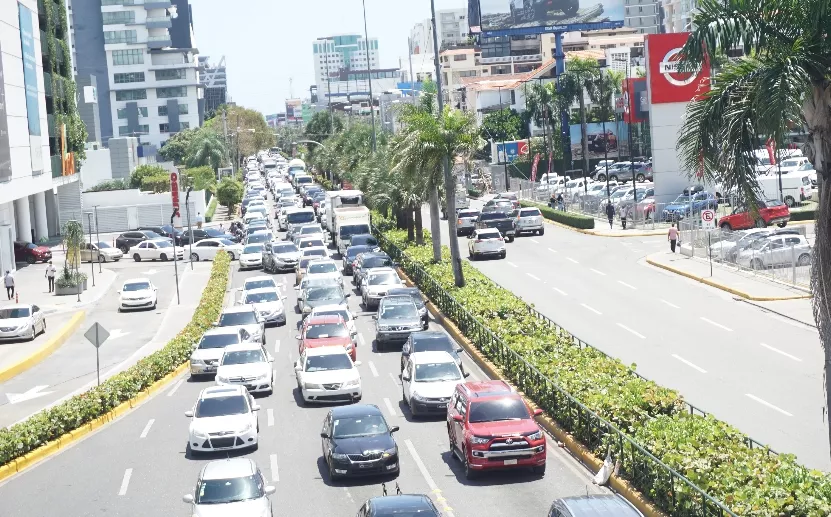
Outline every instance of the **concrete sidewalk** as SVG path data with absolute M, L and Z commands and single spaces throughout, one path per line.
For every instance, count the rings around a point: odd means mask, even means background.
M 37 305 L 47 314 L 60 313 L 74 311 L 94 303 L 101 299 L 110 288 L 117 275 L 113 270 L 103 269 L 99 273 L 99 264 L 94 264 L 95 286 L 94 284 L 89 263 L 81 265 L 80 271 L 88 276 L 87 284 L 89 289 L 80 294 L 80 302 L 78 294 L 59 296 L 48 292 L 48 282 L 45 276 L 46 264 L 28 265 L 19 269 L 14 273 L 15 285 L 15 291 L 20 303 L 29 303 Z M 56 278 L 62 273 L 62 261 L 53 260 L 57 269 Z M 0 308 L 15 303 L 13 298 L 10 302 L 4 298 L 0 303 Z

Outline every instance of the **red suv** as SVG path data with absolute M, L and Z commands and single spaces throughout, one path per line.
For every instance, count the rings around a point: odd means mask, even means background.
M 532 411 L 519 394 L 503 381 L 492 380 L 479 382 L 469 382 L 458 385 L 448 405 L 447 427 L 451 452 L 463 462 L 466 478 L 471 479 L 484 470 L 512 468 L 531 468 L 534 473 L 544 476 L 546 465 L 546 444 L 545 435 L 534 419 L 542 410 Z
M 764 227 L 776 224 L 781 228 L 785 227 L 790 218 L 790 214 L 788 206 L 781 201 L 772 199 L 758 201 L 757 204 L 760 219 L 755 221 L 745 205 L 737 205 L 734 209 L 732 214 L 719 218 L 718 225 L 721 229 L 726 231 L 747 229 L 755 227 Z
M 301 353 L 307 348 L 315 348 L 325 346 L 343 346 L 350 355 L 353 361 L 357 361 L 356 354 L 356 344 L 352 339 L 350 332 L 344 321 L 340 315 L 325 315 L 306 318 L 301 329 L 300 335 L 296 336 L 299 341 L 299 352 Z

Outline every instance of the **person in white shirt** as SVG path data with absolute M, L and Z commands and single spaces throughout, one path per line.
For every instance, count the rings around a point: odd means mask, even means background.
M 51 260 L 50 260 L 48 264 L 46 269 L 45 276 L 48 281 L 48 292 L 54 292 L 54 285 L 55 279 L 56 269 Z
M 201 212 L 199 212 L 196 217 L 197 227 L 201 230 L 204 220 L 201 214 Z
M 12 300 L 14 295 L 15 287 L 15 282 L 14 278 L 9 270 L 6 270 L 4 278 L 4 285 L 6 288 L 8 300 Z

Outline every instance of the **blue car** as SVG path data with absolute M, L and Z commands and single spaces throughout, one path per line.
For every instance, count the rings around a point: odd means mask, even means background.
M 666 222 L 676 222 L 692 215 L 706 209 L 717 209 L 718 205 L 718 199 L 712 194 L 705 191 L 700 191 L 693 194 L 691 200 L 689 194 L 683 194 L 678 196 L 676 200 L 666 206 L 662 213 L 662 219 Z

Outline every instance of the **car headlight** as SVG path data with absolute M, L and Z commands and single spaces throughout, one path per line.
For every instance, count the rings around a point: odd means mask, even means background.
M 347 351 L 351 351 L 354 345 L 352 342 L 345 344 L 345 348 Z
M 323 389 L 321 385 L 320 384 L 310 383 L 304 383 L 304 388 L 308 390 L 319 390 Z
M 339 453 L 332 453 L 331 457 L 335 460 L 346 461 L 348 460 L 348 456 L 347 454 Z
M 239 431 L 239 433 L 245 433 L 251 430 L 252 428 L 252 424 L 253 423 L 249 422 L 243 426 Z
M 413 392 L 411 396 L 411 398 L 418 400 L 424 401 L 426 399 L 416 392 Z
M 398 450 L 397 447 L 393 447 L 393 448 L 385 450 L 383 453 L 383 457 L 385 458 L 396 455 L 398 454 Z
M 195 358 L 191 358 L 190 361 L 191 365 L 200 365 L 204 366 L 206 364 L 203 360 Z
M 490 439 L 486 437 L 472 436 L 470 440 L 471 444 L 476 445 L 480 445 L 488 443 Z
M 263 380 L 268 378 L 269 377 L 269 373 L 263 373 L 263 374 L 256 377 L 256 380 Z
M 355 387 L 360 385 L 360 379 L 353 379 L 348 381 L 343 384 L 343 387 Z
M 538 430 L 538 431 L 531 434 L 526 437 L 530 440 L 535 441 L 542 439 L 543 435 L 541 430 Z
M 193 436 L 197 438 L 201 438 L 205 439 L 208 437 L 207 433 L 198 428 L 194 428 L 192 431 Z

